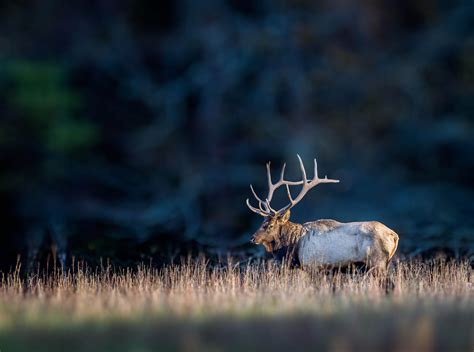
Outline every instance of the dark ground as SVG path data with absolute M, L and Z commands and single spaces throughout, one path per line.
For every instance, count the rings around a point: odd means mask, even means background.
M 392 351 L 469 351 L 474 343 L 472 328 L 474 324 L 472 311 L 444 309 L 440 306 L 437 312 L 420 309 L 401 310 L 384 312 L 367 310 L 346 312 L 328 317 L 320 316 L 295 316 L 237 319 L 226 316 L 222 318 L 205 318 L 199 321 L 169 319 L 134 322 L 119 322 L 103 326 L 92 323 L 71 328 L 17 328 L 14 332 L 6 331 L 0 335 L 2 349 L 13 351 L 63 351 L 66 345 L 69 351 L 103 351 L 107 350 L 122 351 L 211 351 L 291 351 L 295 350 L 308 351 Z

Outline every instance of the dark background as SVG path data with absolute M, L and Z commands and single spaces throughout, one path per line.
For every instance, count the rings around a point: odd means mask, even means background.
M 95 263 L 106 257 L 123 266 L 141 261 L 163 263 L 184 254 L 204 252 L 211 256 L 231 254 L 244 258 L 264 253 L 247 242 L 262 220 L 244 205 L 252 182 L 260 193 L 265 192 L 265 162 L 272 160 L 275 178 L 284 160 L 288 161 L 288 178 L 299 178 L 296 152 L 304 158 L 309 172 L 313 156 L 318 158 L 321 174 L 342 180 L 340 184 L 318 186 L 293 210 L 292 219 L 300 222 L 329 217 L 340 221 L 379 220 L 400 233 L 399 253 L 403 256 L 431 256 L 441 252 L 451 257 L 474 256 L 473 180 L 474 164 L 474 7 L 471 1 L 386 0 L 382 1 L 253 1 L 174 0 L 158 1 L 0 1 L 0 197 L 1 217 L 0 268 L 6 270 L 15 263 L 19 254 L 27 267 L 56 256 L 69 264 L 73 257 Z M 284 193 L 277 201 L 284 205 Z

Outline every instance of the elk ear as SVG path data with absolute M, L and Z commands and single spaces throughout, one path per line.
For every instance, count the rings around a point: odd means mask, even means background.
M 280 221 L 280 223 L 284 224 L 284 223 L 288 222 L 288 221 L 290 218 L 290 213 L 291 213 L 289 209 L 281 216 Z

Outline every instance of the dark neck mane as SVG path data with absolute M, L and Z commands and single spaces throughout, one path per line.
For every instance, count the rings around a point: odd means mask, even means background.
M 287 223 L 281 226 L 280 231 L 279 239 L 281 248 L 282 247 L 287 246 L 291 246 L 295 245 L 300 238 L 302 234 L 302 230 L 303 226 L 301 224 L 295 223 L 288 221 Z
M 297 244 L 302 235 L 303 230 L 303 226 L 300 224 L 288 222 L 282 226 L 280 230 L 279 237 L 276 242 L 276 249 L 273 253 L 275 259 L 279 261 L 283 261 L 284 260 L 292 266 L 295 267 L 299 267 L 300 263 L 297 255 L 296 254 Z

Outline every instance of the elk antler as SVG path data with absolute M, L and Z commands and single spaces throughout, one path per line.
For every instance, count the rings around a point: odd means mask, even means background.
M 303 178 L 301 181 L 290 181 L 284 180 L 284 174 L 286 163 L 283 165 L 279 180 L 275 183 L 272 182 L 270 167 L 270 161 L 266 165 L 267 170 L 268 186 L 269 190 L 267 196 L 264 201 L 259 197 L 258 197 L 251 184 L 250 186 L 252 193 L 258 202 L 258 209 L 250 205 L 249 199 L 245 200 L 247 205 L 253 212 L 263 216 L 268 216 L 280 214 L 291 208 L 301 201 L 307 192 L 318 184 L 323 183 L 338 183 L 339 180 L 328 179 L 326 175 L 323 179 L 318 178 L 317 162 L 314 158 L 314 178 L 308 181 L 307 179 L 306 172 L 301 157 L 297 154 Z M 270 204 L 275 190 L 283 185 L 285 185 L 290 202 L 289 204 L 279 210 L 273 209 Z M 297 197 L 293 199 L 290 191 L 290 187 L 295 185 L 304 185 Z

